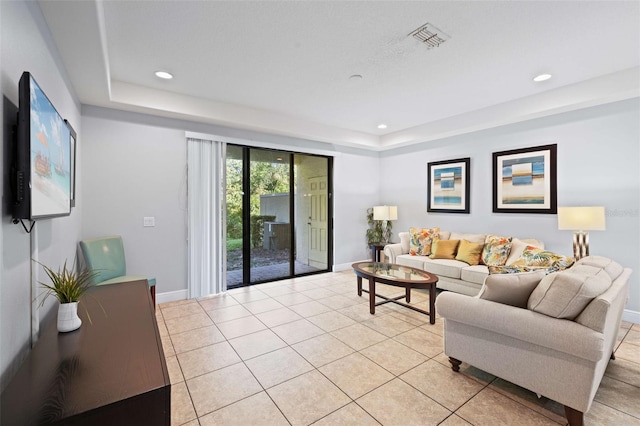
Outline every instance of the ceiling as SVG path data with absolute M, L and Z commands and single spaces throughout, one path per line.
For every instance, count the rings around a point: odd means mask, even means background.
M 383 150 L 595 105 L 640 96 L 640 2 L 590 1 L 161 1 L 75 1 L 41 0 L 39 4 L 81 104 L 101 106 L 377 150 Z M 408 35 L 427 21 L 451 37 L 444 44 L 430 50 Z M 174 74 L 173 80 L 161 80 L 153 74 L 160 69 Z M 549 81 L 534 83 L 531 78 L 544 72 L 554 75 Z M 387 129 L 376 128 L 383 122 Z

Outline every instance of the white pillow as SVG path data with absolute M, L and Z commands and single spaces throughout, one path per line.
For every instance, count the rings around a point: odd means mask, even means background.
M 530 310 L 557 318 L 574 320 L 594 298 L 598 296 L 608 289 L 612 281 L 608 274 L 602 269 L 595 274 L 585 273 L 590 268 L 586 265 L 582 265 L 582 268 L 572 269 L 547 275 L 542 279 L 529 298 L 527 306 Z

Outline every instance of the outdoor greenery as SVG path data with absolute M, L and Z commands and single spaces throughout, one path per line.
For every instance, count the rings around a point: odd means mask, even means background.
M 260 195 L 283 193 L 289 193 L 289 165 L 280 163 L 252 162 L 250 169 L 250 214 L 254 233 L 260 233 L 259 237 L 252 235 L 252 247 L 259 247 L 262 243 L 262 224 L 265 220 L 260 221 Z M 243 179 L 242 160 L 238 159 L 228 159 L 226 163 L 227 175 L 226 201 L 227 205 L 227 239 L 239 239 L 243 238 L 242 225 L 242 200 L 243 192 L 242 183 Z

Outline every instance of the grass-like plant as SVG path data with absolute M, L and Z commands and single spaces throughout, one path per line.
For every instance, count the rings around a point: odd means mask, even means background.
M 66 259 L 63 266 L 56 271 L 45 265 L 38 262 L 43 268 L 51 281 L 51 285 L 40 281 L 40 283 L 47 291 L 41 303 L 41 306 L 48 295 L 53 295 L 58 299 L 61 304 L 68 303 L 78 302 L 81 297 L 92 285 L 92 279 L 96 276 L 97 272 L 86 269 L 76 272 L 75 260 L 71 268 L 68 269 Z

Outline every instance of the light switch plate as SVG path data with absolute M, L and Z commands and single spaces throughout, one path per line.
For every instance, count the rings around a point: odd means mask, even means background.
M 144 226 L 145 227 L 154 227 L 155 225 L 155 217 L 144 217 L 144 222 L 143 220 Z

